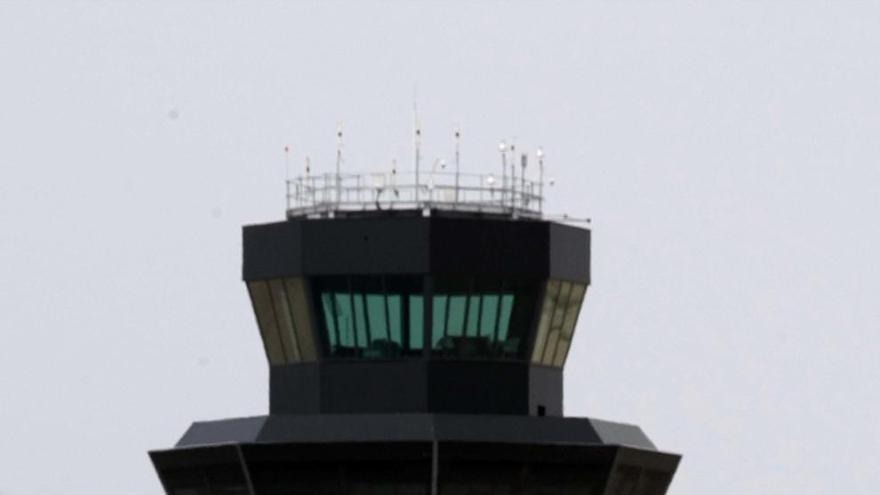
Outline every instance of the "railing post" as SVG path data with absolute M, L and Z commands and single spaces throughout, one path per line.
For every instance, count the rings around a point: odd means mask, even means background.
M 337 129 L 337 149 L 336 172 L 336 199 L 337 209 L 339 208 L 339 204 L 341 201 L 341 173 L 340 173 L 342 157 L 342 128 L 340 123 Z
M 525 209 L 527 205 L 526 188 L 526 184 L 525 173 L 527 165 L 527 154 L 523 153 L 521 156 L 521 165 L 522 169 L 521 174 L 521 198 L 522 208 Z
M 539 169 L 539 183 L 538 200 L 539 206 L 538 210 L 542 215 L 543 209 L 543 203 L 544 199 L 543 195 L 544 175 L 544 164 L 543 160 L 544 154 L 542 148 L 538 148 L 537 153 Z
M 455 202 L 457 205 L 459 198 L 459 187 L 460 165 L 460 132 L 457 128 L 455 131 L 455 140 L 456 144 L 455 149 L 455 164 L 456 168 L 455 175 Z

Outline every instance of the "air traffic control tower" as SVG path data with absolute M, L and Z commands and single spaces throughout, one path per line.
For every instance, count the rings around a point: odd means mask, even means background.
M 269 365 L 269 414 L 262 416 L 193 423 L 174 448 L 149 452 L 167 495 L 268 495 L 343 494 L 376 495 L 575 495 L 664 495 L 681 457 L 658 451 L 638 426 L 563 415 L 563 371 L 590 280 L 590 230 L 565 222 L 556 222 L 543 215 L 543 180 L 528 181 L 506 166 L 503 174 L 478 176 L 432 171 L 417 177 L 389 174 L 305 176 L 288 182 L 288 208 L 286 221 L 243 227 L 243 274 Z

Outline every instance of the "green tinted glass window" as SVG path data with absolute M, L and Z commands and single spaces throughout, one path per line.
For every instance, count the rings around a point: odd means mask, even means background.
M 388 324 L 390 335 L 392 341 L 402 345 L 404 343 L 403 336 L 402 305 L 401 296 L 398 294 L 389 294 L 386 298 L 387 311 L 388 317 Z
M 418 355 L 423 345 L 423 313 L 421 277 L 320 277 L 313 280 L 313 285 L 321 304 L 320 335 L 325 344 L 328 357 L 349 358 L 389 358 L 410 355 Z
M 494 280 L 468 277 L 454 278 L 435 278 L 433 302 L 432 355 L 446 357 L 504 358 L 509 359 L 523 358 L 536 303 L 538 283 L 527 281 Z
M 409 298 L 409 346 L 411 350 L 421 350 L 424 346 L 424 331 L 423 296 L 419 295 L 411 295 Z
M 447 297 L 446 295 L 435 295 L 433 298 L 432 339 L 432 346 L 436 348 L 440 347 L 443 339 L 446 333 Z
M 505 294 L 501 296 L 501 305 L 499 313 L 498 338 L 500 341 L 504 341 L 508 340 L 508 335 L 510 328 L 510 322 L 514 301 L 514 296 L 510 294 Z
M 363 348 L 372 340 L 366 315 L 366 306 L 363 294 L 352 294 L 355 323 L 357 342 L 358 348 Z
M 387 341 L 389 338 L 389 333 L 387 325 L 387 308 L 385 302 L 385 297 L 381 294 L 366 294 L 366 306 L 367 320 L 371 333 L 371 342 L 382 341 Z
M 451 336 L 460 336 L 464 335 L 464 327 L 467 296 L 459 295 L 449 296 L 446 319 L 446 335 Z
M 471 295 L 468 300 L 467 309 L 466 328 L 465 334 L 469 336 L 476 336 L 478 335 L 480 320 L 480 309 L 482 298 L 480 295 Z
M 340 348 L 351 348 L 355 347 L 354 311 L 351 298 L 348 293 L 334 293 L 334 306 L 336 313 L 336 331 Z
M 336 313 L 335 306 L 333 302 L 333 295 L 330 293 L 322 293 L 321 296 L 325 327 L 325 334 L 332 348 L 335 347 L 338 341 L 336 327 Z
M 481 296 L 480 318 L 479 325 L 479 335 L 483 337 L 494 339 L 497 332 L 497 326 L 500 296 L 497 294 L 486 294 Z

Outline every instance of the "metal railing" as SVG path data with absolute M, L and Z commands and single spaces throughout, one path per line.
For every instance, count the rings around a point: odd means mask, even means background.
M 287 213 L 289 217 L 304 216 L 328 216 L 337 212 L 428 209 L 499 214 L 529 217 L 541 217 L 543 208 L 543 184 L 538 181 L 517 177 L 505 176 L 499 177 L 492 174 L 461 174 L 445 172 L 422 172 L 417 183 L 415 173 L 386 173 L 336 174 L 331 173 L 301 176 L 287 181 Z

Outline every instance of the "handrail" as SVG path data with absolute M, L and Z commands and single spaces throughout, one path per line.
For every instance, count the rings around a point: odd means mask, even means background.
M 543 186 L 540 182 L 519 177 L 513 181 L 509 175 L 501 180 L 493 174 L 461 174 L 431 171 L 420 175 L 418 184 L 414 173 L 400 173 L 392 172 L 306 175 L 287 180 L 287 213 L 289 217 L 304 216 L 327 216 L 337 212 L 419 209 L 437 209 L 457 211 L 505 214 L 516 216 L 541 217 L 543 208 Z

